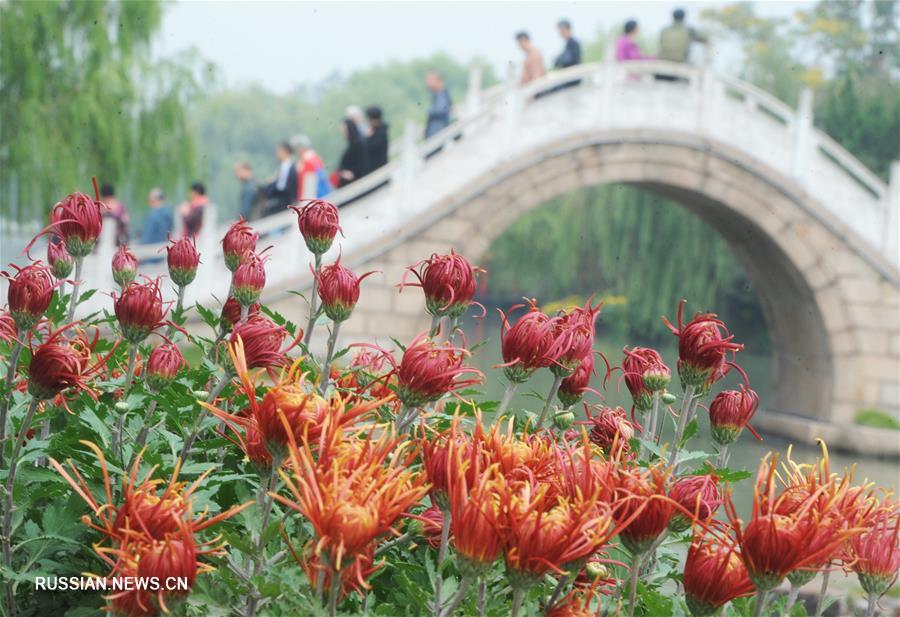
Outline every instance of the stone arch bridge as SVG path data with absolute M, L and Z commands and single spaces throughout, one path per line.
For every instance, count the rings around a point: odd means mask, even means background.
M 457 122 L 422 144 L 409 125 L 392 163 L 333 195 L 340 208 L 345 236 L 340 242 L 344 262 L 358 271 L 376 269 L 383 273 L 366 280 L 358 309 L 341 331 L 345 339 L 407 339 L 427 328 L 421 293 L 396 291 L 404 267 L 433 253 L 454 249 L 478 263 L 493 241 L 514 219 L 552 198 L 577 188 L 604 183 L 626 183 L 670 197 L 714 228 L 733 246 L 761 301 L 773 344 L 775 388 L 760 422 L 802 440 L 821 435 L 840 442 L 858 409 L 868 406 L 897 414 L 900 399 L 900 293 L 898 283 L 898 202 L 900 198 L 900 165 L 894 164 L 889 187 L 812 124 L 812 95 L 805 91 L 796 110 L 743 81 L 688 66 L 653 62 L 583 65 L 560 71 L 519 89 L 512 80 L 484 91 L 475 72 Z M 260 246 L 272 245 L 265 301 L 297 323 L 305 323 L 306 303 L 288 292 L 310 288 L 309 256 L 296 230 L 295 214 L 289 212 L 253 222 L 265 237 Z M 226 226 L 209 224 L 198 242 L 204 261 L 188 300 L 224 299 L 229 279 L 218 243 Z M 97 256 L 97 275 L 108 277 L 109 241 Z M 654 74 L 678 75 L 681 81 L 656 81 Z M 155 255 L 159 247 L 139 247 L 143 258 Z

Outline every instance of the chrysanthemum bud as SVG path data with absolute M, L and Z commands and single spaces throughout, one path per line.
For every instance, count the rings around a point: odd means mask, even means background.
M 172 240 L 167 247 L 167 262 L 170 279 L 179 287 L 186 287 L 194 280 L 200 260 L 200 256 L 193 237 L 185 237 L 176 241 Z
M 678 398 L 670 392 L 666 391 L 661 395 L 661 400 L 664 404 L 669 405 L 673 404 Z
M 224 258 L 226 266 L 233 273 L 243 260 L 246 254 L 251 254 L 255 252 L 259 235 L 242 217 L 230 227 L 223 238 L 222 243 Z
M 114 311 L 120 326 L 123 338 L 134 345 L 141 342 L 148 336 L 162 323 L 166 313 L 158 280 L 149 280 L 144 283 L 131 282 L 122 291 L 120 296 L 112 295 L 114 302 Z
M 239 264 L 233 275 L 232 282 L 232 295 L 242 307 L 249 307 L 257 302 L 266 283 L 265 260 L 257 254 L 247 255 L 246 261 Z
M 74 266 L 74 259 L 67 249 L 64 241 L 56 236 L 55 241 L 48 242 L 48 249 L 47 260 L 54 277 L 59 280 L 67 278 L 71 273 Z
M 556 412 L 553 417 L 553 421 L 554 427 L 560 430 L 568 430 L 573 424 L 575 419 L 575 415 L 570 409 L 563 409 Z
M 900 569 L 900 513 L 900 507 L 895 505 L 880 512 L 866 532 L 853 537 L 851 541 L 852 552 L 856 559 L 851 567 L 856 573 L 863 589 L 869 594 L 879 597 L 887 592 L 897 577 L 897 573 Z
M 444 518 L 443 512 L 437 506 L 431 506 L 420 514 L 422 526 L 422 530 L 420 535 L 424 537 L 429 546 L 433 549 L 437 550 L 441 544 L 441 537 Z
M 91 253 L 102 229 L 103 220 L 101 209 L 101 203 L 82 193 L 72 193 L 55 205 L 51 215 L 51 219 L 55 232 L 63 239 L 70 254 L 76 258 L 83 258 Z
M 148 359 L 145 378 L 150 389 L 156 391 L 161 391 L 173 381 L 181 369 L 186 366 L 186 362 L 178 347 L 170 343 L 164 343 L 159 345 L 152 350 Z
M 597 561 L 589 561 L 585 566 L 585 570 L 589 577 L 595 580 L 603 580 L 608 578 L 610 573 L 607 566 Z
M 338 208 L 333 204 L 323 200 L 312 200 L 299 207 L 291 206 L 298 213 L 298 227 L 309 250 L 316 255 L 322 255 L 329 250 L 337 233 L 340 229 Z
M 284 365 L 286 357 L 281 348 L 287 332 L 283 327 L 276 324 L 269 319 L 261 315 L 253 315 L 246 320 L 235 325 L 229 340 L 233 344 L 240 338 L 243 342 L 245 356 L 248 368 L 257 368 L 280 367 Z
M 571 374 L 585 357 L 591 354 L 594 340 L 595 322 L 600 312 L 600 306 L 591 307 L 590 299 L 584 307 L 575 307 L 559 314 L 552 320 L 553 324 L 554 347 L 556 351 L 552 353 L 554 360 L 550 365 L 551 370 L 556 376 L 565 377 Z
M 501 312 L 501 350 L 503 361 L 504 374 L 512 383 L 525 383 L 537 369 L 550 366 L 555 359 L 551 354 L 551 348 L 553 341 L 553 323 L 549 316 L 540 311 L 533 301 L 529 302 L 529 310 L 511 327 L 507 315 Z M 510 308 L 510 315 L 521 305 Z
M 714 382 L 724 376 L 727 371 L 727 356 L 743 349 L 743 345 L 733 342 L 733 337 L 726 328 L 724 323 L 711 313 L 697 313 L 689 323 L 684 324 L 682 318 L 685 301 L 681 300 L 678 311 L 678 328 L 664 319 L 666 324 L 679 340 L 679 357 L 677 368 L 683 387 L 695 387 L 697 394 L 706 394 Z
M 738 597 L 752 595 L 754 587 L 748 576 L 746 568 L 734 548 L 716 541 L 705 540 L 701 537 L 695 537 L 689 549 L 685 563 L 683 580 L 687 605 L 693 617 L 709 617 L 717 613 L 721 606 Z
M 741 385 L 739 390 L 728 390 L 720 392 L 713 400 L 709 408 L 710 425 L 713 438 L 719 445 L 727 445 L 733 443 L 739 436 L 744 427 L 749 427 L 749 423 L 759 406 L 759 399 L 756 392 Z M 749 430 L 753 430 L 751 426 Z
M 223 305 L 219 323 L 221 328 L 225 331 L 231 330 L 235 324 L 239 322 L 241 317 L 241 304 L 231 295 Z M 259 314 L 261 306 L 259 303 L 253 303 L 248 309 L 248 317 Z
M 572 406 L 581 401 L 584 392 L 588 387 L 591 377 L 594 372 L 594 355 L 591 353 L 582 359 L 577 368 L 568 376 L 561 381 L 557 396 L 561 403 L 567 408 Z
M 360 292 L 360 282 L 375 272 L 368 272 L 358 277 L 349 269 L 340 264 L 340 257 L 334 264 L 322 267 L 320 272 L 313 272 L 317 282 L 317 291 L 322 303 L 323 310 L 329 318 L 336 322 L 342 322 L 349 318 L 359 298 Z
M 11 266 L 17 271 L 14 276 L 2 273 L 8 280 L 8 302 L 9 310 L 19 332 L 24 332 L 33 328 L 43 316 L 49 306 L 53 296 L 54 284 L 50 274 L 50 269 L 39 260 L 22 268 L 15 265 Z
M 613 454 L 614 450 L 622 449 L 626 453 L 630 447 L 629 443 L 634 435 L 634 427 L 627 417 L 625 410 L 620 407 L 612 408 L 601 405 L 596 405 L 588 408 L 589 437 L 591 442 L 602 449 L 608 454 Z M 591 409 L 596 413 L 591 415 Z
M 92 342 L 87 340 L 81 333 L 70 340 L 63 336 L 63 329 L 49 335 L 44 343 L 34 349 L 28 371 L 28 390 L 31 395 L 40 400 L 49 400 L 68 389 L 85 387 L 85 378 L 91 370 L 88 366 L 93 349 L 97 339 Z
M 426 300 L 426 309 L 432 315 L 438 317 L 448 316 L 458 317 L 465 313 L 471 304 L 476 291 L 475 274 L 483 270 L 472 266 L 468 260 L 451 250 L 449 255 L 432 254 L 430 258 L 407 268 L 407 272 L 412 274 L 418 279 L 418 283 L 400 283 L 401 288 L 407 285 L 422 287 Z
M 636 347 L 632 349 L 624 348 L 625 355 L 622 366 L 625 382 L 634 402 L 636 409 L 646 411 L 652 408 L 652 393 L 664 390 L 670 381 L 670 372 L 657 351 L 648 348 Z
M 697 475 L 695 476 L 686 476 L 676 481 L 669 493 L 670 498 L 692 514 L 700 521 L 707 521 L 715 514 L 722 502 L 717 486 L 717 479 L 712 475 Z M 693 520 L 681 511 L 676 511 L 669 525 L 669 529 L 677 533 L 689 529 Z
M 124 287 L 135 279 L 137 272 L 138 262 L 135 256 L 126 246 L 122 245 L 117 250 L 113 257 L 111 265 L 113 279 L 120 287 Z
M 468 353 L 466 349 L 456 348 L 448 343 L 438 344 L 423 335 L 416 338 L 405 351 L 397 370 L 398 383 L 397 396 L 406 407 L 418 407 L 426 403 L 438 400 L 443 395 L 480 381 L 483 375 L 476 369 L 463 365 L 463 359 Z M 457 377 L 468 372 L 476 377 L 457 380 Z

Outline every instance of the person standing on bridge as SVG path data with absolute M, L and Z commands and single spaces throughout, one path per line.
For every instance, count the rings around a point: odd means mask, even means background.
M 332 183 L 338 188 L 345 186 L 364 176 L 368 169 L 366 143 L 356 121 L 346 116 L 341 126 L 347 145 L 343 153 L 337 170 L 333 175 Z
M 240 161 L 234 165 L 234 174 L 240 184 L 239 206 L 238 210 L 239 216 L 248 221 L 253 217 L 253 208 L 257 197 L 258 191 L 255 181 L 251 165 L 245 161 Z
M 568 20 L 564 19 L 559 21 L 557 25 L 559 33 L 565 43 L 564 49 L 556 59 L 553 66 L 558 69 L 563 69 L 580 64 L 582 60 L 582 55 L 580 43 L 573 37 L 572 32 L 571 24 Z
M 368 158 L 368 168 L 367 173 L 374 171 L 387 164 L 388 160 L 389 140 L 388 135 L 389 125 L 384 122 L 382 109 L 378 106 L 371 106 L 366 109 L 366 114 L 369 126 L 369 132 L 366 138 L 366 143 Z
M 643 54 L 637 41 L 639 34 L 639 29 L 637 21 L 633 20 L 627 20 L 624 26 L 623 33 L 617 41 L 616 50 L 616 57 L 617 61 L 622 62 L 638 60 L 653 59 L 653 56 Z
M 102 203 L 107 206 L 103 216 L 113 219 L 115 223 L 115 240 L 116 246 L 123 246 L 128 243 L 130 234 L 130 219 L 128 210 L 124 203 L 117 198 L 115 187 L 110 183 L 104 183 L 100 188 L 100 195 Z
M 332 187 L 329 181 L 324 163 L 316 151 L 312 148 L 311 141 L 306 135 L 296 135 L 290 139 L 290 144 L 297 154 L 297 201 L 325 198 L 331 191 Z
M 425 131 L 425 138 L 427 139 L 449 126 L 452 108 L 452 101 L 449 93 L 446 88 L 442 75 L 436 71 L 431 70 L 425 75 L 425 82 L 427 87 L 431 93 L 431 102 L 427 112 L 426 126 Z
M 183 235 L 186 237 L 193 237 L 197 235 L 202 227 L 204 211 L 208 203 L 208 199 L 205 186 L 200 182 L 194 182 L 190 187 L 189 196 L 189 200 L 180 206 L 179 211 L 182 217 L 183 229 Z
M 520 87 L 547 74 L 542 54 L 532 41 L 529 34 L 523 30 L 514 35 L 518 45 L 525 55 L 519 82 Z
M 272 181 L 266 186 L 265 191 L 269 200 L 265 209 L 265 215 L 272 214 L 282 211 L 295 202 L 297 194 L 297 171 L 292 148 L 288 142 L 282 142 L 276 148 L 276 157 L 279 162 L 278 170 Z
M 564 19 L 559 21 L 557 25 L 559 33 L 565 43 L 563 51 L 556 59 L 554 63 L 554 68 L 559 69 L 563 69 L 578 65 L 582 62 L 582 55 L 580 43 L 573 37 L 571 25 L 570 21 Z M 580 84 L 582 80 L 573 80 L 554 87 L 552 91 L 556 91 L 567 88 L 576 86 Z
M 688 63 L 691 44 L 695 42 L 705 44 L 709 41 L 705 36 L 685 24 L 685 11 L 677 8 L 673 13 L 673 23 L 661 31 L 658 58 L 667 61 L 681 63 Z
M 173 227 L 173 210 L 166 202 L 165 195 L 161 188 L 154 188 L 149 192 L 147 200 L 149 211 L 144 221 L 141 237 L 141 244 L 155 244 L 165 242 Z

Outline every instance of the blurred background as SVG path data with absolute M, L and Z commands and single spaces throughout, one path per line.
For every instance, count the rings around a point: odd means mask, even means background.
M 658 32 L 670 23 L 673 6 L 663 2 L 409 3 L 169 2 L 156 1 L 36 2 L 7 0 L 0 4 L 0 252 L 4 264 L 16 260 L 27 239 L 46 224 L 49 210 L 59 197 L 76 190 L 87 191 L 93 175 L 115 187 L 115 197 L 128 212 L 132 242 L 137 242 L 145 228 L 150 190 L 158 187 L 171 206 L 188 200 L 191 183 L 200 181 L 224 221 L 238 217 L 242 194 L 234 163 L 246 162 L 260 182 L 278 172 L 275 145 L 303 133 L 330 172 L 337 169 L 347 140 L 340 130 L 348 107 L 380 107 L 390 142 L 398 142 L 409 120 L 423 126 L 432 95 L 425 85 L 426 72 L 439 71 L 454 102 L 464 101 L 470 67 L 481 66 L 484 87 L 505 79 L 523 59 L 513 35 L 526 30 L 549 66 L 565 45 L 556 25 L 566 18 L 581 45 L 583 62 L 598 62 L 633 20 L 632 41 L 646 56 L 658 53 Z M 484 267 L 490 272 L 480 298 L 489 310 L 515 303 L 524 295 L 542 298 L 546 308 L 580 302 L 593 294 L 604 302 L 601 345 L 616 357 L 624 342 L 657 346 L 674 366 L 674 337 L 660 324 L 660 314 L 672 315 L 679 297 L 691 298 L 690 310 L 716 309 L 748 349 L 743 361 L 764 401 L 771 381 L 770 343 L 758 299 L 728 245 L 698 218 L 660 197 L 627 185 L 607 185 L 571 192 L 520 218 L 491 245 Z M 690 58 L 694 64 L 710 63 L 719 71 L 748 81 L 795 107 L 802 87 L 813 89 L 815 123 L 886 182 L 891 161 L 900 159 L 900 10 L 894 1 L 833 0 L 820 2 L 682 2 L 688 23 L 708 40 L 704 53 Z M 876 410 L 863 410 L 859 421 L 898 430 L 897 420 Z M 473 325 L 473 335 L 496 341 L 496 319 Z M 872 465 L 874 475 L 896 475 L 896 467 Z M 496 343 L 480 359 L 484 367 L 495 362 Z

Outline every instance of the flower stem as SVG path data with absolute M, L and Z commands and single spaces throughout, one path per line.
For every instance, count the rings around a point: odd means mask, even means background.
M 486 579 L 483 575 L 479 581 L 477 603 L 477 613 L 478 617 L 484 617 L 486 608 L 486 597 L 487 583 Z
M 405 433 L 406 431 L 415 420 L 417 416 L 417 407 L 403 405 L 395 421 L 396 432 L 399 434 Z
M 341 586 L 340 576 L 340 572 L 336 567 L 332 567 L 332 583 L 329 591 L 328 612 L 329 617 L 335 617 L 338 602 L 338 598 Z
M 16 341 L 12 349 L 10 356 L 6 375 L 4 393 L 3 399 L 0 403 L 0 468 L 4 463 L 4 442 L 6 438 L 6 427 L 8 419 L 8 412 L 10 403 L 13 397 L 11 390 L 15 377 L 17 367 L 18 359 L 23 347 L 17 336 Z
M 341 321 L 333 321 L 333 326 L 328 340 L 327 351 L 325 361 L 322 367 L 322 372 L 320 376 L 319 385 L 320 391 L 323 395 L 329 386 L 331 378 L 331 364 L 341 325 Z
M 814 613 L 814 617 L 820 617 L 821 615 L 828 588 L 831 570 L 825 570 L 823 573 L 823 577 L 821 586 Z
M 260 529 L 255 538 L 254 554 L 252 556 L 252 572 L 251 576 L 256 577 L 261 573 L 264 563 L 264 537 L 273 506 L 274 500 L 271 494 L 275 489 L 280 461 L 273 460 L 269 476 L 265 482 L 261 482 L 257 494 L 257 503 L 262 513 Z M 257 589 L 251 588 L 247 601 L 247 605 L 245 613 L 246 617 L 255 617 L 260 596 Z
M 724 468 L 727 464 L 728 456 L 728 445 L 722 445 L 719 450 L 716 464 L 716 468 L 720 469 Z
M 440 546 L 438 553 L 435 583 L 434 604 L 434 613 L 435 617 L 440 617 L 442 608 L 441 601 L 442 582 L 443 564 L 446 558 L 449 541 L 450 525 L 450 511 L 443 511 Z
M 429 336 L 432 338 L 436 337 L 440 331 L 441 322 L 442 318 L 437 315 L 432 315 L 431 323 L 429 331 Z
M 117 453 L 120 459 L 122 458 L 122 435 L 127 415 L 127 411 L 122 411 L 117 419 L 113 435 L 112 442 L 113 452 Z M 123 388 L 123 398 L 126 398 L 133 382 L 138 345 L 132 344 L 129 347 L 129 357 L 125 382 Z
M 321 269 L 322 257 L 320 254 L 315 254 L 315 271 L 316 275 L 313 280 L 313 285 L 311 294 L 309 316 L 306 330 L 303 341 L 304 346 L 308 347 L 310 343 L 318 314 L 318 296 L 318 275 Z
M 636 606 L 637 598 L 637 589 L 641 564 L 642 553 L 635 553 L 632 557 L 631 569 L 629 587 L 629 600 L 628 617 L 633 617 Z
M 874 617 L 876 608 L 877 600 L 877 595 L 873 593 L 868 594 L 867 604 L 866 617 Z
M 518 386 L 518 384 L 514 382 L 509 382 L 506 387 L 504 394 L 497 410 L 496 415 L 498 417 L 502 416 L 509 406 L 514 396 Z
M 535 430 L 540 430 L 543 426 L 552 403 L 560 387 L 563 377 L 558 375 L 554 375 L 554 379 L 547 397 L 539 417 L 535 426 Z
M 182 462 L 186 461 L 192 447 L 201 430 L 203 422 L 208 415 L 208 411 L 204 406 L 199 413 L 193 427 L 191 432 L 185 440 L 180 456 Z M 214 401 L 231 380 L 231 373 L 226 371 L 207 398 L 206 402 L 210 404 Z
M 412 533 L 406 532 L 392 540 L 384 543 L 375 550 L 374 556 L 378 557 L 386 552 L 391 548 L 409 541 L 412 537 Z
M 158 399 L 154 397 L 150 402 L 144 416 L 141 429 L 136 440 L 130 462 L 127 467 L 126 471 L 132 467 L 137 456 L 146 444 L 149 434 L 150 426 L 153 414 L 157 406 Z
M 757 591 L 756 604 L 754 612 L 754 617 L 761 617 L 763 614 L 763 610 L 767 600 L 768 591 L 761 589 Z
M 75 257 L 75 268 L 72 286 L 72 292 L 67 313 L 66 320 L 67 324 L 72 322 L 74 317 L 75 309 L 77 305 L 81 283 L 82 270 L 84 258 L 82 257 Z
M 524 589 L 515 588 L 513 592 L 512 604 L 510 616 L 512 617 L 518 617 L 525 593 Z
M 184 297 L 186 287 L 179 285 L 177 293 L 177 300 L 175 309 L 172 314 L 173 316 L 178 315 L 180 316 L 183 306 Z M 167 338 L 171 338 L 175 331 L 175 324 L 170 324 L 167 330 L 166 334 Z
M 789 594 L 788 594 L 784 610 L 785 615 L 789 615 L 792 608 L 796 602 L 800 591 L 800 585 L 793 583 L 791 583 Z
M 446 609 L 442 612 L 441 617 L 452 617 L 453 614 L 465 598 L 472 583 L 472 577 L 467 576 L 462 579 L 456 592 L 452 598 Z
M 571 579 L 571 573 L 567 573 L 560 577 L 556 586 L 545 608 L 545 613 L 549 613 L 553 608 L 557 602 L 570 581 Z
M 677 467 L 677 457 L 684 432 L 689 421 L 688 416 L 690 415 L 694 398 L 695 386 L 686 386 L 677 425 L 676 432 L 672 446 L 670 458 L 670 466 Z
M 0 530 L 0 545 L 2 549 L 3 566 L 8 571 L 12 572 L 12 524 L 15 505 L 14 498 L 14 488 L 20 453 L 40 402 L 37 398 L 33 398 L 23 419 L 14 442 L 5 484 L 2 526 Z M 7 616 L 14 617 L 17 613 L 17 607 L 15 601 L 13 583 L 10 579 L 6 581 L 5 589 L 7 608 Z

